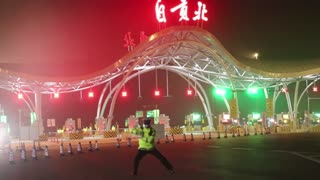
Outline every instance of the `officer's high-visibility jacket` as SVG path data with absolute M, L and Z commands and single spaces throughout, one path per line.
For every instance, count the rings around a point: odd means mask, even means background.
M 139 145 L 138 149 L 149 150 L 153 149 L 154 147 L 154 142 L 156 131 L 152 127 L 148 128 L 139 127 L 131 130 L 131 133 L 134 134 L 140 135 L 139 141 Z

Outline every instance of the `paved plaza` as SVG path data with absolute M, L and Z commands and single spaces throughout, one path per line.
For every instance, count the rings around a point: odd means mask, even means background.
M 88 152 L 87 140 L 83 140 L 83 153 L 79 154 L 75 151 L 78 141 L 71 141 L 74 151 L 74 155 L 69 155 L 67 151 L 67 145 L 69 141 L 64 142 L 65 156 L 59 156 L 59 143 L 42 143 L 41 146 L 45 144 L 49 146 L 49 158 L 44 158 L 43 151 L 37 151 L 38 156 L 37 160 L 32 160 L 29 148 L 27 144 L 27 162 L 21 161 L 19 152 L 15 152 L 15 161 L 12 165 L 8 161 L 8 153 L 2 150 L 0 154 L 0 174 L 2 180 L 39 179 L 138 179 L 244 179 L 301 179 L 313 176 L 320 170 L 320 147 L 319 134 L 300 134 L 256 135 L 236 137 L 232 137 L 217 139 L 215 138 L 202 140 L 201 136 L 196 136 L 192 142 L 189 136 L 186 142 L 181 138 L 177 137 L 174 142 L 166 143 L 162 141 L 156 147 L 171 161 L 175 168 L 176 174 L 170 176 L 165 169 L 157 159 L 151 156 L 147 156 L 141 161 L 138 178 L 130 176 L 132 168 L 134 156 L 137 151 L 137 141 L 133 139 L 131 147 L 128 147 L 126 140 L 121 140 L 119 149 L 117 148 L 115 139 L 102 140 L 99 144 L 99 151 Z

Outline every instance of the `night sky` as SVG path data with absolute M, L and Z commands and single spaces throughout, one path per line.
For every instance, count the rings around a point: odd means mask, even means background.
M 151 35 L 159 30 L 154 11 L 156 0 L 43 0 L 33 1 L 25 0 L 5 1 L 1 0 L 0 5 L 0 67 L 7 69 L 41 75 L 58 76 L 74 76 L 93 72 L 109 65 L 126 54 L 127 50 L 123 46 L 123 37 L 126 32 L 130 31 L 138 42 L 139 31 L 145 31 L 146 35 Z M 290 63 L 292 61 L 302 61 L 306 62 L 319 58 L 320 40 L 320 27 L 319 22 L 320 12 L 317 5 L 317 1 L 309 0 L 304 1 L 292 0 L 203 0 L 207 5 L 209 22 L 204 24 L 204 28 L 217 37 L 231 54 L 241 61 L 245 61 L 255 52 L 260 52 L 259 60 L 273 62 L 282 61 Z M 48 101 L 44 96 L 44 117 L 55 116 L 60 118 L 81 116 L 85 119 L 94 119 L 96 106 L 94 102 L 88 102 L 84 100 L 79 101 L 79 93 L 71 95 L 65 95 L 70 105 L 64 103 L 63 109 L 68 108 L 68 112 L 61 112 L 50 99 Z M 0 104 L 6 109 L 8 113 L 14 114 L 15 109 L 24 106 L 14 100 L 10 100 L 16 96 L 1 90 Z M 167 16 L 168 22 L 167 27 L 179 25 L 178 16 L 172 14 Z M 180 0 L 161 0 L 169 8 L 180 3 Z M 195 9 L 197 0 L 188 0 L 190 11 Z M 137 104 L 135 108 L 139 108 L 139 103 L 132 99 L 131 103 Z M 81 109 L 87 109 L 79 114 L 78 104 Z M 117 116 L 122 119 L 129 114 Z M 180 114 L 177 118 L 182 119 Z M 193 25 L 190 21 L 189 25 Z

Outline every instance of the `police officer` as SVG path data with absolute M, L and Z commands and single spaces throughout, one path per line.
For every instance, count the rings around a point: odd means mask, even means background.
M 148 154 L 152 154 L 153 155 L 160 160 L 162 164 L 166 167 L 170 175 L 174 174 L 175 172 L 172 165 L 171 164 L 156 148 L 154 144 L 155 137 L 156 133 L 156 130 L 150 126 L 151 120 L 147 118 L 143 120 L 143 127 L 140 127 L 132 129 L 131 132 L 132 134 L 136 134 L 140 136 L 139 139 L 139 145 L 137 154 L 134 160 L 134 167 L 133 176 L 137 176 L 138 168 L 140 160 L 146 155 Z

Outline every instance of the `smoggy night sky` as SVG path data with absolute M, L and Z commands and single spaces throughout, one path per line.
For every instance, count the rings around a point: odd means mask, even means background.
M 156 0 L 63 0 L 7 1 L 1 1 L 0 8 L 0 67 L 19 70 L 32 73 L 55 75 L 77 75 L 95 71 L 113 63 L 125 54 L 126 50 L 123 46 L 123 37 L 126 32 L 131 31 L 137 42 L 140 31 L 145 31 L 148 36 L 158 31 L 158 25 L 154 12 Z M 310 0 L 305 1 L 252 0 L 203 0 L 207 5 L 209 22 L 204 24 L 204 28 L 214 34 L 231 53 L 240 60 L 247 57 L 257 50 L 260 54 L 260 59 L 268 61 L 277 60 L 287 61 L 319 58 L 318 54 L 320 35 L 320 29 L 319 20 L 320 14 L 317 8 L 316 1 Z M 168 17 L 167 27 L 179 24 L 177 15 L 167 13 Z M 161 0 L 167 9 L 180 3 L 180 0 Z M 195 8 L 197 0 L 188 0 L 190 12 Z M 48 71 L 45 67 L 60 67 Z M 79 64 L 75 69 L 74 63 Z
M 154 11 L 156 0 L 40 0 L 36 1 L 22 0 L 6 1 L 0 1 L 0 68 L 7 69 L 41 75 L 60 76 L 72 76 L 90 73 L 108 66 L 126 54 L 127 50 L 123 46 L 123 39 L 126 32 L 131 31 L 137 43 L 140 31 L 145 31 L 147 36 L 159 31 Z M 204 24 L 204 28 L 216 36 L 230 53 L 240 60 L 246 60 L 255 52 L 260 52 L 259 61 L 306 61 L 319 58 L 320 40 L 320 12 L 317 5 L 317 1 L 308 0 L 203 0 L 207 5 L 209 22 Z M 76 118 L 80 116 L 86 119 L 94 119 L 96 110 L 96 102 L 79 101 L 79 94 L 72 94 L 68 99 L 76 99 L 76 101 L 53 103 L 47 97 L 43 98 L 43 108 L 44 118 L 58 117 L 63 120 L 68 117 Z M 6 105 L 13 97 L 1 95 L 0 104 L 14 115 L 16 109 L 24 106 L 14 101 L 12 106 Z M 172 14 L 167 17 L 167 27 L 179 25 L 178 16 Z M 180 3 L 180 0 L 162 0 L 168 9 Z M 135 109 L 141 107 L 141 103 L 136 103 L 130 113 L 122 113 L 118 118 L 122 119 L 133 113 Z M 198 0 L 188 0 L 189 10 L 194 9 Z M 170 103 L 166 102 L 165 107 L 171 107 L 166 104 L 177 104 L 178 101 L 171 100 Z M 185 112 L 174 118 L 183 119 Z

